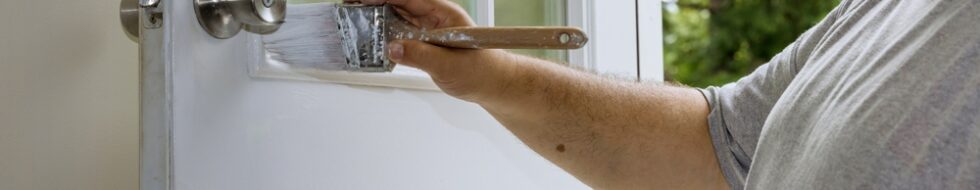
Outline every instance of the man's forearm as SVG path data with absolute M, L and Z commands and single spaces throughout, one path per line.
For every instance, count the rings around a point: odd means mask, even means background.
M 694 89 L 657 84 L 641 84 L 608 79 L 532 58 L 515 57 L 513 73 L 503 80 L 508 82 L 497 90 L 492 97 L 478 102 L 498 120 L 534 150 L 591 186 L 611 189 L 660 187 L 669 188 L 725 187 L 713 150 L 707 128 L 706 117 L 708 113 L 707 103 L 701 95 Z

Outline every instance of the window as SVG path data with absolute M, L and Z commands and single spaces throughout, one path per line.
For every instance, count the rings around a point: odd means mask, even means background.
M 603 74 L 620 76 L 622 78 L 662 80 L 662 59 L 659 41 L 660 30 L 659 1 L 629 0 L 608 0 L 600 3 L 592 0 L 451 0 L 461 5 L 480 26 L 572 26 L 582 28 L 591 40 L 584 48 L 577 50 L 509 50 L 516 53 L 532 56 L 598 72 Z M 253 75 L 264 77 L 282 78 L 380 86 L 437 90 L 425 73 L 409 67 L 397 67 L 393 73 L 355 73 L 339 71 L 315 71 L 298 69 L 263 61 L 258 61 L 251 66 Z M 290 4 L 320 3 L 327 2 L 337 3 L 342 0 L 290 0 Z M 654 38 L 639 38 L 638 32 Z M 656 12 L 638 11 L 638 6 L 651 11 Z M 645 59 L 641 59 L 641 55 L 650 55 Z M 642 72 L 654 73 L 643 76 Z

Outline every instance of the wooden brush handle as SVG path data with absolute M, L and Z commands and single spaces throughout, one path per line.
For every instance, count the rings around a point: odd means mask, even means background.
M 588 41 L 588 37 L 579 28 L 565 27 L 455 27 L 453 28 L 446 28 L 428 31 L 429 38 L 424 38 L 420 40 L 437 45 L 456 48 L 479 49 L 577 49 L 583 47 Z

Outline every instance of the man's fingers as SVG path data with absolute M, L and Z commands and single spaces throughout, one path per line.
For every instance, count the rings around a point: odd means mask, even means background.
M 359 3 L 371 5 L 383 4 L 387 0 L 345 0 L 342 2 L 347 3 Z
M 408 12 L 410 16 L 427 16 L 431 14 L 436 11 L 445 9 L 449 8 L 453 8 L 453 3 L 447 0 L 344 0 L 345 3 L 360 3 L 370 5 L 377 5 L 387 3 L 404 9 Z
M 430 73 L 437 73 L 439 69 L 450 66 L 447 64 L 456 60 L 456 55 L 448 49 L 429 44 L 424 42 L 412 40 L 398 40 L 388 44 L 388 57 L 393 61 L 399 64 L 414 67 Z
M 360 3 L 370 5 L 390 4 L 396 7 L 396 11 L 401 15 L 412 21 L 415 24 L 424 28 L 439 28 L 457 26 L 470 26 L 475 25 L 466 13 L 467 12 L 455 3 L 447 0 L 344 0 L 345 3 Z
M 438 28 L 457 26 L 471 26 L 475 25 L 472 20 L 463 8 L 457 4 L 448 0 L 387 0 L 387 3 L 394 5 L 401 8 L 411 17 L 423 18 L 423 27 Z
M 456 7 L 454 3 L 447 0 L 387 0 L 386 3 L 394 5 L 400 7 L 404 9 L 412 16 L 430 16 L 439 12 L 440 11 L 446 11 L 455 9 Z

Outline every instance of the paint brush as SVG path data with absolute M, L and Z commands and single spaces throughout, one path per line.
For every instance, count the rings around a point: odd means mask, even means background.
M 342 70 L 360 72 L 390 72 L 395 65 L 385 56 L 386 44 L 393 40 L 406 39 L 423 41 L 436 45 L 453 48 L 482 49 L 575 49 L 580 48 L 588 42 L 588 38 L 580 29 L 569 27 L 456 27 L 430 30 L 416 27 L 398 15 L 390 5 L 371 6 L 356 4 L 315 3 L 317 4 L 293 4 L 289 5 L 285 24 L 274 34 L 263 36 L 262 40 L 268 59 L 288 64 L 323 70 Z

